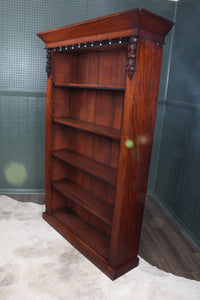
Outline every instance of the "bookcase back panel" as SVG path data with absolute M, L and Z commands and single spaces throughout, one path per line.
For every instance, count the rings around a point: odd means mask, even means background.
M 126 53 L 125 49 L 120 51 L 109 51 L 103 52 L 99 55 L 99 59 L 98 80 L 98 84 L 108 84 L 112 85 L 121 86 L 125 85 L 125 73 L 126 57 Z
M 125 86 L 125 72 L 126 54 L 126 50 L 121 50 L 115 51 L 104 51 L 85 52 L 77 54 L 55 53 L 53 55 L 54 57 L 52 67 L 53 65 L 54 83 L 58 85 L 67 85 L 68 83 L 85 84 L 92 84 L 121 86 Z
M 112 139 L 99 135 L 94 134 L 84 131 L 75 129 L 75 128 L 66 127 L 66 148 L 80 154 L 92 159 L 103 164 L 113 168 L 117 168 L 118 163 L 119 147 L 119 141 Z
M 114 204 L 115 192 L 115 187 L 102 180 L 95 176 L 93 176 L 69 164 L 64 164 L 58 159 L 54 158 L 53 162 L 52 172 L 55 173 L 51 176 L 54 180 L 64 178 L 62 179 L 66 178 L 76 183 L 77 185 L 82 187 L 95 195 L 101 200 L 107 202 L 111 204 Z M 61 170 L 61 165 L 63 165 L 63 167 Z M 61 175 L 56 175 L 59 173 Z
M 94 123 L 95 123 L 95 108 L 96 96 L 96 92 L 95 90 L 81 89 L 71 89 L 70 92 L 69 112 L 69 117 L 89 122 Z M 88 115 L 88 120 L 87 118 Z
M 69 112 L 68 116 L 74 118 L 104 126 L 120 129 L 121 127 L 122 110 L 124 93 L 119 91 L 94 90 L 88 89 L 71 89 L 69 95 Z
M 68 83 L 70 79 L 70 74 L 71 70 L 70 65 L 71 67 L 71 61 L 70 56 L 63 53 L 55 53 L 53 54 L 52 63 L 52 69 L 54 81 L 54 83 L 58 82 L 60 84 L 65 84 L 67 80 Z
M 80 55 L 71 55 L 71 67 L 70 82 L 73 83 L 91 84 L 95 84 L 97 83 L 98 75 L 98 66 L 99 56 L 98 52 L 94 53 L 84 53 Z

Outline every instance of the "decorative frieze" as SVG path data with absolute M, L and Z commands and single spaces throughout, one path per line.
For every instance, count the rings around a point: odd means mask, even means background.
M 137 46 L 138 38 L 136 37 L 121 37 L 123 38 L 118 38 L 89 42 L 76 44 L 63 46 L 52 48 L 47 48 L 47 54 L 46 59 L 47 57 L 46 68 L 47 75 L 49 78 L 51 71 L 51 52 L 53 48 L 54 52 L 63 52 L 72 50 L 81 49 L 92 47 L 102 47 L 100 46 L 119 44 L 129 43 L 128 46 L 127 53 L 128 51 L 127 57 L 126 72 L 127 70 L 130 79 L 132 78 L 135 71 L 136 58 Z
M 59 52 L 71 50 L 80 49 L 88 48 L 93 47 L 99 47 L 107 45 L 119 44 L 128 43 L 129 39 L 128 37 L 121 37 L 123 38 L 108 39 L 104 40 L 94 41 L 82 43 L 75 44 L 63 46 L 57 47 L 54 48 L 54 52 Z

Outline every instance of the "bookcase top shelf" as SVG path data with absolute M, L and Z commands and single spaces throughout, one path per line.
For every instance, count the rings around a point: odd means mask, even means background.
M 101 17 L 62 27 L 40 33 L 36 34 L 45 42 L 47 48 L 51 48 L 70 45 L 78 43 L 82 43 L 90 41 L 102 40 L 111 39 L 119 37 L 134 36 L 141 36 L 141 37 L 154 40 L 160 43 L 164 43 L 165 36 L 170 30 L 174 23 L 165 18 L 161 17 L 141 8 L 135 9 L 113 14 L 108 16 Z

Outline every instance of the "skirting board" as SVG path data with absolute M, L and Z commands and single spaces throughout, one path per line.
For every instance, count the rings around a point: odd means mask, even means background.
M 7 194 L 11 195 L 12 194 L 45 194 L 45 189 L 0 189 L 0 194 Z

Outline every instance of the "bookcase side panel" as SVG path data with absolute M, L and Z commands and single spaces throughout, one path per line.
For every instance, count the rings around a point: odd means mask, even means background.
M 137 256 L 139 244 L 142 221 L 150 162 L 156 112 L 159 83 L 162 54 L 162 46 L 152 41 L 143 39 L 138 41 L 135 71 L 132 78 L 130 78 L 128 72 L 126 78 L 126 89 L 124 103 L 119 162 L 117 181 L 114 215 L 112 237 L 110 253 L 110 262 L 112 266 L 117 266 L 126 262 Z
M 45 167 L 45 193 L 46 209 L 47 213 L 50 213 L 51 209 L 51 157 L 52 137 L 52 108 L 53 94 L 53 90 L 52 71 L 47 78 L 47 85 L 46 94 L 47 92 L 46 99 L 46 146 Z M 52 58 L 51 61 L 52 63 Z
M 55 118 L 59 118 L 68 117 L 69 115 L 69 89 L 67 88 L 58 87 L 54 87 L 53 91 L 52 112 L 52 117 Z

